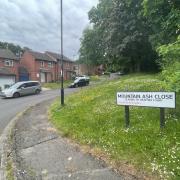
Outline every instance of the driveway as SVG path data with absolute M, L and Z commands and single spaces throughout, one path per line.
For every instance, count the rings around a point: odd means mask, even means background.
M 0 97 L 0 135 L 4 129 L 15 115 L 29 107 L 36 104 L 44 101 L 47 100 L 55 98 L 59 96 L 59 100 L 60 98 L 60 90 L 47 90 L 49 91 L 44 91 L 40 94 L 38 95 L 34 95 L 22 97 L 14 99 L 1 99 Z M 79 89 L 65 89 L 65 95 L 67 95 L 72 93 L 78 90 Z

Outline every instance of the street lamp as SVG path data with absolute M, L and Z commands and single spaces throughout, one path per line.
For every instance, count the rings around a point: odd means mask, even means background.
M 64 103 L 64 92 L 63 81 L 64 77 L 63 66 L 63 4 L 62 0 L 60 0 L 60 7 L 61 5 L 60 9 L 61 23 L 61 104 L 63 107 Z

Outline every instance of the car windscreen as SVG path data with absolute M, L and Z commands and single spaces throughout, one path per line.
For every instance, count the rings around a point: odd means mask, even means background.
M 74 82 L 75 83 L 77 83 L 81 81 L 82 79 L 82 81 L 86 79 L 82 77 L 81 78 L 77 78 Z
M 13 84 L 13 85 L 8 88 L 10 89 L 15 89 L 19 87 L 19 86 L 23 84 L 21 83 L 17 83 Z

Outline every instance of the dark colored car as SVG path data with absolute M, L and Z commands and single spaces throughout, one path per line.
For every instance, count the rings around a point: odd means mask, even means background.
M 80 87 L 89 85 L 89 79 L 83 77 L 79 77 L 68 87 L 73 88 Z

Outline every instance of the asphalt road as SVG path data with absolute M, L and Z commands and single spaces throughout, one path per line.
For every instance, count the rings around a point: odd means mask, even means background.
M 0 98 L 0 135 L 4 129 L 12 119 L 14 117 L 19 113 L 23 111 L 27 108 L 43 101 L 55 98 L 59 96 L 59 100 L 60 98 L 60 90 L 50 90 L 46 91 L 42 91 L 41 94 L 37 95 L 34 95 L 26 96 L 18 98 L 4 99 Z M 71 94 L 72 93 L 78 90 L 79 89 L 65 89 L 65 95 Z

